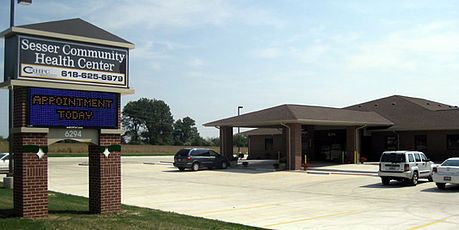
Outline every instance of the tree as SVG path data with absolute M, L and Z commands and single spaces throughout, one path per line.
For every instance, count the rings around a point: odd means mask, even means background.
M 174 132 L 173 130 L 174 144 L 177 145 L 196 145 L 191 142 L 196 142 L 197 141 L 195 140 L 200 138 L 197 128 L 195 126 L 195 122 L 192 118 L 188 117 L 186 117 L 182 119 L 178 119 L 174 124 Z
M 125 131 L 123 138 L 126 142 L 133 144 L 138 144 L 142 143 L 141 135 L 141 131 L 145 129 L 145 117 L 147 116 L 142 109 L 142 104 L 148 103 L 145 99 L 139 99 L 141 100 L 128 102 L 124 108 L 122 114 L 122 124 Z
M 247 136 L 245 136 L 241 134 L 235 134 L 233 137 L 233 144 L 234 146 L 243 147 L 247 147 L 248 145 L 248 140 Z
M 172 134 L 174 121 L 168 105 L 164 101 L 153 99 L 142 98 L 134 102 L 130 102 L 123 108 L 123 118 L 122 120 L 125 131 L 125 138 L 129 140 L 130 143 L 146 143 L 156 145 L 161 145 L 172 144 Z
M 206 140 L 210 146 L 220 146 L 220 138 L 218 137 L 209 137 L 211 138 L 207 138 Z

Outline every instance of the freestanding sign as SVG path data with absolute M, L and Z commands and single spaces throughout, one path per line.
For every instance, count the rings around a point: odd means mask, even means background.
M 120 95 L 134 92 L 129 87 L 129 49 L 134 48 L 132 43 L 80 19 L 65 20 L 34 24 L 10 28 L 2 33 L 5 39 L 4 83 L 0 83 L 1 87 L 10 89 L 10 128 L 10 148 L 13 154 L 14 174 L 14 208 L 18 216 L 31 218 L 48 216 L 48 168 L 46 152 L 49 144 L 64 140 L 74 140 L 88 143 L 89 169 L 89 210 L 93 213 L 111 213 L 121 211 L 121 158 Z

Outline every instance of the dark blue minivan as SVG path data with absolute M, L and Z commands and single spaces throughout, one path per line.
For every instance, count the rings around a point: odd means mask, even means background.
M 187 167 L 194 171 L 198 171 L 201 168 L 206 168 L 211 169 L 216 168 L 220 168 L 224 169 L 227 168 L 229 163 L 225 157 L 219 154 L 214 151 L 209 149 L 194 148 L 182 149 L 177 152 L 174 157 L 174 161 L 173 165 L 183 172 Z

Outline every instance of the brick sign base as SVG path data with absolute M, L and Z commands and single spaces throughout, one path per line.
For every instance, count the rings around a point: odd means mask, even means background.
M 46 155 L 39 159 L 35 152 L 23 152 L 23 146 L 28 145 L 34 145 L 47 146 L 47 139 L 46 134 L 14 134 L 13 137 L 14 166 L 14 208 L 17 216 L 33 218 L 38 217 L 43 217 L 48 215 L 48 168 L 47 157 Z
M 41 158 L 34 152 L 23 152 L 24 146 L 31 145 L 39 146 L 43 147 L 47 146 L 47 133 L 15 133 L 13 137 L 14 167 L 14 208 L 17 216 L 22 217 L 31 218 L 46 217 L 48 214 L 48 163 L 46 154 Z M 117 213 L 121 208 L 121 167 L 120 152 L 112 152 L 107 156 L 101 152 L 102 146 L 119 145 L 121 139 L 120 135 L 99 135 L 99 145 L 90 144 L 88 149 L 89 155 L 89 212 L 97 214 Z
M 120 152 L 112 152 L 107 157 L 103 154 L 100 153 L 100 147 L 95 145 L 89 145 L 89 209 L 91 213 L 111 213 L 120 211 L 121 197 L 121 169 Z M 107 146 L 119 144 L 121 139 L 119 135 L 100 135 L 99 139 L 102 146 Z

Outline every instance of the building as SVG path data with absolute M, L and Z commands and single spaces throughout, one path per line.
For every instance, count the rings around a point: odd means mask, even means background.
M 356 163 L 360 161 L 378 161 L 381 153 L 386 150 L 408 149 L 424 151 L 428 157 L 435 161 L 441 161 L 449 157 L 459 155 L 459 107 L 449 105 L 424 99 L 396 95 L 342 108 L 335 108 L 299 105 L 282 105 L 208 123 L 204 126 L 213 126 L 220 129 L 221 146 L 221 153 L 228 155 L 232 154 L 232 127 L 258 128 L 242 134 L 249 136 L 249 158 L 256 159 L 278 159 L 286 164 L 288 169 L 301 169 L 306 157 L 310 161 L 331 161 L 341 163 Z

